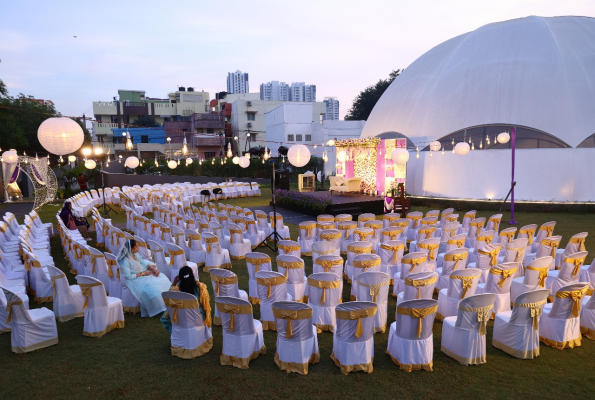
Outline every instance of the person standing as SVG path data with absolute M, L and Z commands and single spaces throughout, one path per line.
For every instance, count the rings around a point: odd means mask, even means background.
M 82 173 L 79 175 L 78 182 L 79 186 L 82 192 L 88 190 L 87 180 L 83 174 Z

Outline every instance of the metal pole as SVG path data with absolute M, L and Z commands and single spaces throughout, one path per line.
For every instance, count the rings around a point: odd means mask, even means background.
M 515 156 L 516 134 L 516 128 L 513 127 L 511 130 L 511 137 L 512 159 L 512 164 L 511 195 L 511 215 L 510 224 L 514 224 L 518 223 L 514 220 L 514 191 L 515 181 L 514 177 L 515 169 Z

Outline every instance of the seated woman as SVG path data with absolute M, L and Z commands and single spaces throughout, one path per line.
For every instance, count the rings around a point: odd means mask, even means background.
M 135 240 L 130 239 L 125 242 L 117 257 L 117 262 L 120 268 L 120 276 L 126 280 L 126 284 L 133 296 L 139 301 L 141 308 L 141 317 L 147 316 L 152 317 L 166 310 L 165 304 L 161 295 L 164 292 L 169 290 L 171 282 L 164 274 L 160 274 L 156 265 L 147 260 L 142 258 L 139 252 L 139 247 Z
M 88 241 L 92 240 L 91 239 L 88 234 L 86 219 L 82 218 L 75 217 L 72 211 L 72 205 L 70 202 L 66 201 L 62 210 L 59 215 L 62 220 L 67 228 L 71 230 L 78 229 L 82 236 L 84 238 Z
M 212 323 L 210 303 L 210 297 L 206 285 L 200 282 L 196 281 L 192 270 L 189 266 L 184 266 L 179 271 L 179 276 L 176 277 L 170 290 L 173 291 L 181 291 L 195 296 L 199 302 L 199 310 L 206 327 L 211 327 Z M 168 312 L 166 311 L 161 318 L 161 322 L 170 335 L 172 331 L 172 324 Z

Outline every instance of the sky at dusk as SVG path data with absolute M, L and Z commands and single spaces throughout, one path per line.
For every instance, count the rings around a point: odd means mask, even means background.
M 296 2 L 268 0 L 207 2 L 197 1 L 44 1 L 16 1 L 0 0 L 0 76 L 12 95 L 25 94 L 54 101 L 59 112 L 69 116 L 92 115 L 92 101 L 110 101 L 119 88 L 145 90 L 148 97 L 164 98 L 179 86 L 190 86 L 210 92 L 213 99 L 215 92 L 226 90 L 226 72 L 238 70 L 250 73 L 250 92 L 258 92 L 261 83 L 273 80 L 316 84 L 318 101 L 329 95 L 340 99 L 340 115 L 342 120 L 355 97 L 362 89 L 387 76 L 394 69 L 405 68 L 421 55 L 440 43 L 489 23 L 532 15 L 547 16 L 578 15 L 595 17 L 595 0 L 513 0 L 483 1 L 472 0 L 382 1 L 378 0 L 350 1 L 301 0 Z

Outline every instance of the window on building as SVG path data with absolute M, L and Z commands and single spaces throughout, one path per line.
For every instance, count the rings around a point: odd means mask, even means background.
M 296 137 L 296 141 L 301 142 L 302 140 L 302 136 L 301 134 L 297 134 Z
M 149 136 L 147 135 L 141 135 L 141 143 L 149 143 Z
M 216 152 L 205 152 L 204 155 L 205 155 L 205 159 L 214 158 L 216 154 Z
M 306 134 L 305 137 L 305 141 L 312 141 L 312 137 L 311 134 Z
M 101 143 L 105 142 L 104 141 L 105 136 L 103 135 L 98 135 L 97 138 L 97 142 Z
M 247 116 L 247 120 L 250 121 L 255 121 L 255 113 L 248 113 Z
M 111 122 L 114 123 L 118 123 L 118 116 L 116 115 L 112 115 L 111 118 Z
M 130 123 L 130 116 L 128 115 L 126 115 L 126 123 Z
M 97 123 L 98 122 L 101 123 L 102 121 L 102 116 L 100 115 L 95 115 L 95 119 Z
M 294 139 L 294 135 L 292 134 L 288 134 L 287 139 L 288 141 L 292 142 L 296 139 Z
M 214 133 L 214 128 L 206 128 L 206 133 Z

